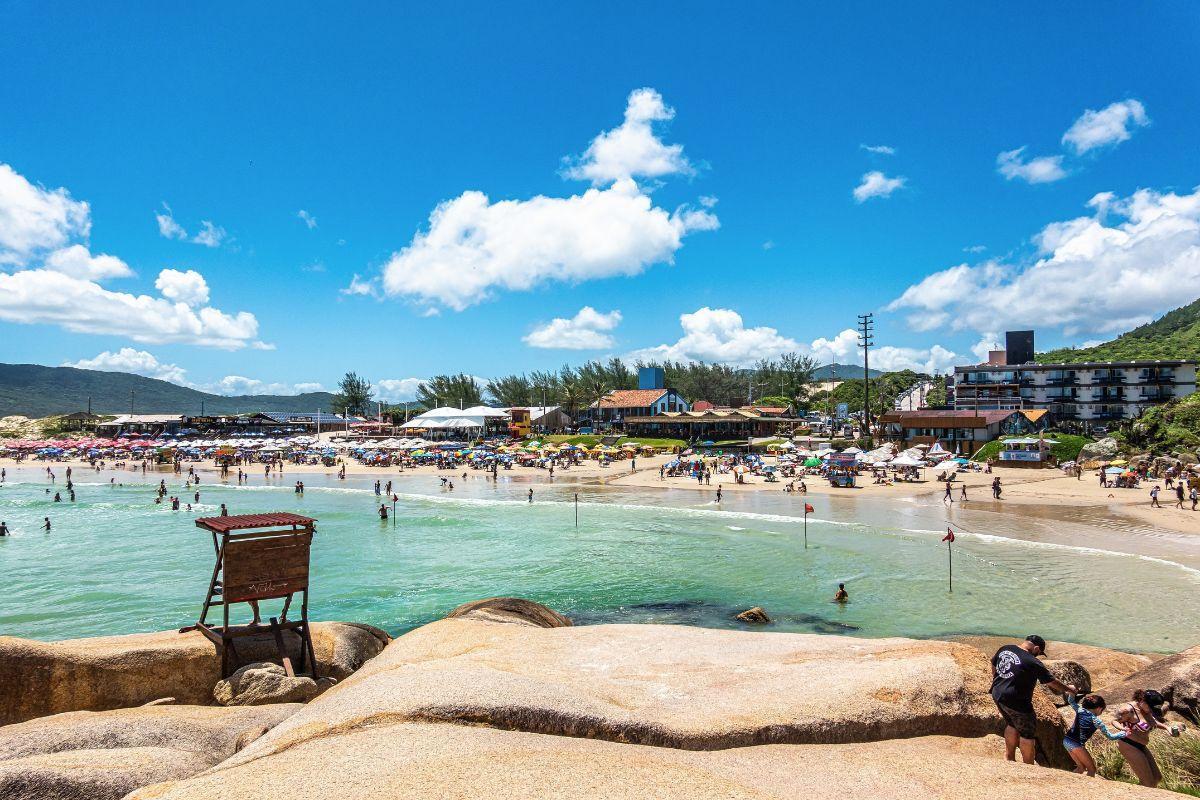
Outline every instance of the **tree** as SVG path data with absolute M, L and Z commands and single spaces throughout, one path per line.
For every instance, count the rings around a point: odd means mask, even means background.
M 335 409 L 344 410 L 351 415 L 363 415 L 368 411 L 371 401 L 372 386 L 370 382 L 360 377 L 354 372 L 347 372 L 339 383 L 339 390 L 334 396 L 332 401 Z
M 934 378 L 932 387 L 926 396 L 925 403 L 927 407 L 934 408 L 938 408 L 945 407 L 948 402 L 947 388 L 945 376 L 938 376 Z
M 507 407 L 533 405 L 541 400 L 533 400 L 533 388 L 529 379 L 524 374 L 499 377 L 489 381 L 487 385 L 487 392 L 498 405 Z
M 420 384 L 417 390 L 417 400 L 429 409 L 441 406 L 464 408 L 481 405 L 483 401 L 481 388 L 474 378 L 464 373 L 453 375 L 441 375 L 435 376 Z

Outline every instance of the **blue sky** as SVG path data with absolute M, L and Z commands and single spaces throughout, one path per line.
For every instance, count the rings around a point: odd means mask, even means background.
M 97 18 L 84 5 L 16 3 L 0 6 L 0 28 L 8 32 L 0 109 L 0 361 L 124 368 L 218 391 L 333 387 L 343 371 L 357 370 L 398 400 L 422 377 L 451 370 L 490 376 L 626 354 L 746 362 L 791 348 L 844 360 L 856 358 L 844 331 L 866 310 L 877 314 L 877 364 L 942 369 L 969 361 L 1006 327 L 1036 327 L 1039 348 L 1103 339 L 1200 296 L 1200 84 L 1194 76 L 1200 17 L 1189 3 L 968 9 L 959 4 L 837 4 L 459 4 L 443 9 L 300 10 L 291 3 L 168 8 L 147 4 Z

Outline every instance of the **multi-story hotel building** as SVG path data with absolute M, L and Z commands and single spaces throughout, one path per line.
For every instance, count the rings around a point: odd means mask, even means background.
M 1008 350 L 991 352 L 987 364 L 955 367 L 954 380 L 954 408 L 960 410 L 1046 410 L 1057 420 L 1112 422 L 1138 417 L 1147 407 L 1192 394 L 1196 389 L 1196 361 L 1170 360 L 1051 364 L 1033 364 L 1032 331 L 1008 332 Z

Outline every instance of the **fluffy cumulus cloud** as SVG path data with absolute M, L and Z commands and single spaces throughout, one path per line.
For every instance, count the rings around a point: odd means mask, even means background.
M 165 298 L 192 306 L 202 305 L 208 302 L 209 296 L 209 289 L 204 277 L 194 270 L 181 271 L 172 269 L 161 270 L 155 285 Z
M 1142 103 L 1134 98 L 1113 103 L 1100 110 L 1086 110 L 1061 137 L 1063 145 L 1069 147 L 1077 154 L 1082 154 L 1094 149 L 1119 143 L 1128 140 L 1136 128 L 1148 126 L 1150 122 Z
M 703 361 L 739 365 L 748 365 L 759 359 L 776 357 L 785 352 L 798 352 L 803 349 L 800 343 L 779 333 L 776 328 L 765 326 L 746 328 L 741 314 L 729 309 L 704 307 L 694 312 L 682 314 L 679 319 L 683 334 L 675 343 L 640 349 L 629 354 L 629 360 Z
M 540 325 L 523 338 L 524 342 L 532 347 L 554 349 L 597 349 L 613 347 L 615 341 L 609 332 L 615 329 L 621 321 L 622 316 L 619 310 L 602 313 L 589 306 L 585 306 L 572 318 L 556 318 L 547 323 Z
M 1068 175 L 1063 166 L 1063 156 L 1059 155 L 1037 157 L 1028 159 L 1024 157 L 1025 147 L 1000 153 L 997 157 L 997 171 L 1008 180 L 1018 179 L 1033 184 L 1049 183 L 1062 179 Z
M 160 362 L 154 355 L 146 351 L 125 347 L 115 352 L 105 351 L 92 358 L 83 359 L 73 362 L 66 362 L 62 366 L 93 370 L 131 373 L 186 386 L 190 385 L 186 378 L 186 370 L 174 364 Z
M 391 403 L 408 402 L 416 399 L 418 387 L 427 379 L 411 377 L 402 379 L 384 379 L 376 381 L 373 385 L 376 396 L 382 401 Z
M 663 144 L 655 135 L 651 123 L 670 118 L 674 113 L 653 90 L 643 89 L 630 95 L 623 125 L 597 137 L 582 157 L 564 171 L 568 176 L 592 181 L 595 185 L 584 193 L 565 197 L 538 196 L 525 200 L 492 200 L 480 191 L 469 191 L 438 205 L 430 215 L 428 229 L 417 233 L 408 246 L 393 254 L 382 270 L 381 287 L 388 296 L 410 298 L 430 308 L 443 306 L 456 310 L 484 301 L 498 291 L 524 291 L 551 281 L 572 282 L 638 274 L 654 264 L 671 263 L 689 233 L 716 229 L 720 222 L 711 210 L 716 198 L 706 198 L 699 206 L 683 205 L 672 210 L 657 207 L 635 178 L 656 178 L 693 171 L 680 146 Z M 369 294 L 371 282 L 357 278 L 347 293 Z
M 75 244 L 49 253 L 46 257 L 44 263 L 45 268 L 76 278 L 92 280 L 103 280 L 109 278 L 129 277 L 133 275 L 132 270 L 119 258 L 107 254 L 92 255 L 85 245 Z
M 861 359 L 857 331 L 847 328 L 831 338 L 820 337 L 810 342 L 801 342 L 782 334 L 773 327 L 763 326 L 747 328 L 740 314 L 730 309 L 714 309 L 706 307 L 680 317 L 683 334 L 676 342 L 636 350 L 626 357 L 631 360 L 703 361 L 748 367 L 760 359 L 774 359 L 785 353 L 793 352 L 812 356 L 819 364 L 838 363 L 859 363 Z M 928 348 L 885 346 L 872 347 L 870 357 L 871 367 L 884 370 L 911 369 L 927 373 L 946 372 L 962 359 L 952 351 L 936 344 Z
M 958 265 L 932 274 L 910 287 L 887 307 L 891 310 L 907 310 L 916 317 L 932 314 L 955 328 L 985 332 L 1003 329 L 1060 326 L 1067 337 L 1082 333 L 1107 334 L 1123 331 L 1184 303 L 1194 295 L 1189 288 L 1200 282 L 1200 188 L 1188 194 L 1142 190 L 1122 199 L 1105 193 L 1090 201 L 1097 215 L 1047 224 L 1034 238 L 1039 251 L 1029 264 L 1010 264 L 997 261 Z
M 217 381 L 208 383 L 195 383 L 188 379 L 186 370 L 178 365 L 162 362 L 150 352 L 127 347 L 114 351 L 105 351 L 92 358 L 87 358 L 72 362 L 65 362 L 62 366 L 93 370 L 130 373 L 161 380 L 211 393 L 229 396 L 253 394 L 269 394 L 294 395 L 324 390 L 320 383 L 311 382 L 292 384 L 265 381 L 236 375 L 229 375 Z
M 872 198 L 887 198 L 896 191 L 904 187 L 907 179 L 901 176 L 895 177 L 889 177 L 880 171 L 871 171 L 864 174 L 859 185 L 854 188 L 853 195 L 856 202 L 860 204 Z
M 0 164 L 0 267 L 8 268 L 0 273 L 0 320 L 25 324 L 52 324 L 77 333 L 124 336 L 136 342 L 153 343 L 179 342 L 228 349 L 268 346 L 258 341 L 258 321 L 248 312 L 229 313 L 207 305 L 209 292 L 203 278 L 193 271 L 162 270 L 155 283 L 159 296 L 118 291 L 102 285 L 106 280 L 132 277 L 132 270 L 117 256 L 91 253 L 86 240 L 91 230 L 90 210 L 86 202 L 73 200 L 66 189 L 49 190 L 35 186 L 6 164 Z
M 50 190 L 34 185 L 8 165 L 0 162 L 0 265 L 24 265 L 45 254 L 62 247 L 75 238 L 86 238 L 90 231 L 90 209 L 86 202 L 73 200 L 65 188 Z
M 616 181 L 635 177 L 657 178 L 675 174 L 694 174 L 694 168 L 684 154 L 682 145 L 662 143 L 654 131 L 654 123 L 672 120 L 675 115 L 674 109 L 667 106 L 658 92 L 650 88 L 641 88 L 629 94 L 623 122 L 619 127 L 599 133 L 579 159 L 569 161 L 563 173 L 574 179 L 591 181 L 595 185 L 603 185 Z

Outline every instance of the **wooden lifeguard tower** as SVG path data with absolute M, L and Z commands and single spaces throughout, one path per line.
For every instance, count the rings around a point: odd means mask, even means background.
M 236 655 L 235 639 L 249 636 L 261 636 L 267 629 L 259 623 L 258 601 L 284 599 L 284 604 L 279 619 L 271 618 L 269 626 L 284 669 L 289 676 L 295 674 L 283 638 L 283 631 L 295 631 L 300 637 L 299 670 L 304 671 L 307 662 L 313 679 L 318 677 L 308 618 L 308 598 L 310 551 L 316 520 L 287 512 L 199 518 L 195 525 L 212 533 L 216 560 L 207 596 L 196 628 L 222 650 L 222 678 L 230 674 L 231 656 Z M 230 625 L 230 605 L 247 602 L 253 610 L 255 620 L 247 625 Z M 300 620 L 288 620 L 287 615 L 296 593 L 302 594 Z M 209 610 L 215 606 L 222 606 L 223 620 L 220 626 L 206 622 Z

